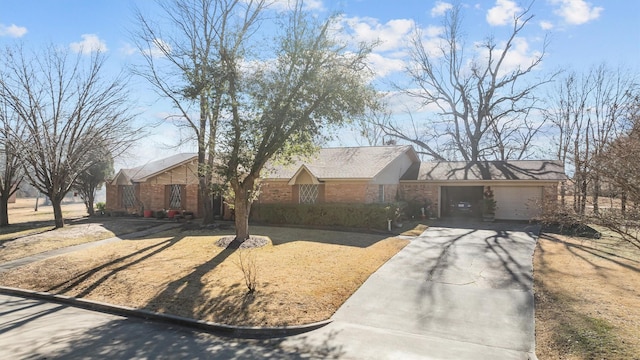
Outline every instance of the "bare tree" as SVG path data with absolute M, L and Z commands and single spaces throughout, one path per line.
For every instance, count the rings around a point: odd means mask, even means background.
M 532 73 L 540 64 L 545 54 L 546 40 L 541 52 L 533 56 L 529 64 L 508 69 L 507 59 L 516 44 L 521 33 L 533 18 L 529 8 L 514 16 L 510 33 L 502 44 L 491 36 L 477 46 L 481 55 L 467 56 L 461 28 L 461 6 L 455 6 L 445 14 L 443 34 L 438 38 L 440 45 L 436 52 L 429 49 L 421 32 L 417 31 L 412 38 L 410 47 L 411 63 L 406 71 L 415 86 L 412 90 L 400 87 L 399 91 L 420 101 L 424 107 L 437 108 L 436 114 L 414 123 L 408 128 L 398 124 L 387 123 L 382 125 L 387 134 L 415 144 L 428 156 L 441 160 L 456 158 L 474 162 L 482 159 L 491 158 L 501 160 L 526 157 L 543 120 L 532 120 L 530 116 L 536 102 L 534 91 L 551 79 L 540 79 L 524 82 L 533 77 Z
M 335 39 L 332 17 L 322 23 L 302 10 L 302 2 L 297 2 L 295 7 L 281 17 L 276 25 L 279 31 L 269 48 L 259 48 L 245 36 L 236 36 L 220 43 L 224 45 L 221 56 L 225 85 L 225 111 L 228 115 L 223 124 L 222 130 L 219 172 L 228 183 L 234 194 L 236 241 L 245 241 L 249 236 L 248 220 L 252 202 L 255 197 L 261 174 L 268 161 L 274 159 L 285 162 L 300 154 L 313 152 L 318 141 L 325 137 L 329 129 L 343 124 L 353 116 L 361 115 L 374 99 L 374 92 L 367 82 L 371 75 L 366 66 L 366 58 L 370 51 L 369 47 L 363 43 L 358 49 L 351 49 Z M 258 32 L 258 28 L 250 27 L 242 34 Z M 257 56 L 250 59 L 247 55 Z
M 23 133 L 24 127 L 22 123 L 4 100 L 0 94 L 0 226 L 4 227 L 9 225 L 8 210 L 8 202 L 10 198 L 17 190 L 23 178 L 22 173 L 22 165 L 18 157 L 19 149 L 17 144 L 11 140 L 11 134 L 15 133 L 19 134 Z
M 212 204 L 214 193 L 213 173 L 218 125 L 221 114 L 223 97 L 225 89 L 221 63 L 221 57 L 223 50 L 234 37 L 243 38 L 247 30 L 258 20 L 258 16 L 266 1 L 214 0 L 157 0 L 161 10 L 156 22 L 138 10 L 136 14 L 138 29 L 132 34 L 137 46 L 145 61 L 145 65 L 133 69 L 134 73 L 147 80 L 160 96 L 170 101 L 177 113 L 169 117 L 177 120 L 178 126 L 186 126 L 194 137 L 198 145 L 199 201 L 202 207 L 203 224 L 212 223 L 214 219 Z
M 599 179 L 611 185 L 615 191 L 621 195 L 621 207 L 619 211 L 613 208 L 603 211 L 594 212 L 594 221 L 617 233 L 621 238 L 640 249 L 640 207 L 640 163 L 638 159 L 640 155 L 640 95 L 635 94 L 622 106 L 626 115 L 626 120 L 622 122 L 631 126 L 622 135 L 614 139 L 609 139 L 596 156 L 597 168 L 594 169 Z M 631 201 L 634 205 L 631 210 L 627 210 L 627 201 Z
M 11 143 L 18 144 L 21 150 L 18 154 L 28 179 L 38 190 L 47 195 L 52 202 L 56 229 L 64 226 L 61 203 L 65 195 L 70 191 L 78 176 L 101 158 L 99 152 L 107 152 L 115 157 L 121 154 L 142 135 L 140 130 L 131 128 L 132 115 L 127 111 L 130 107 L 125 78 L 120 76 L 110 79 L 105 77 L 103 68 L 105 57 L 97 52 L 87 57 L 80 54 L 74 56 L 63 50 L 51 46 L 39 52 L 29 55 L 20 47 L 7 47 L 2 55 L 3 80 L 0 84 L 0 93 L 7 104 L 25 126 L 25 134 L 11 132 L 9 139 Z
M 550 100 L 545 115 L 550 121 L 556 133 L 555 142 L 557 157 L 573 170 L 574 194 L 574 210 L 581 214 L 585 213 L 587 201 L 590 191 L 592 196 L 593 210 L 597 215 L 601 183 L 599 170 L 603 157 L 600 155 L 611 139 L 617 138 L 625 129 L 625 120 L 628 112 L 627 108 L 637 90 L 638 85 L 631 74 L 621 69 L 611 69 L 603 64 L 592 68 L 584 75 L 570 73 L 565 76 L 550 96 Z

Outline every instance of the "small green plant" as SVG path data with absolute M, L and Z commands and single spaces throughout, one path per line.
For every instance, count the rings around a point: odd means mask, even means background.
M 494 195 L 493 190 L 489 187 L 488 186 L 484 192 L 483 207 L 483 214 L 486 215 L 494 215 L 495 213 L 497 203 L 496 202 L 494 198 Z
M 98 212 L 104 213 L 106 209 L 106 203 L 102 202 L 97 202 L 95 205 Z

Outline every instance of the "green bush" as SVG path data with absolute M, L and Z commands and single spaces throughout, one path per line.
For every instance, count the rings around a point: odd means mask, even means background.
M 253 204 L 251 215 L 252 220 L 263 223 L 274 224 L 302 225 L 313 226 L 336 226 L 354 228 L 387 229 L 387 219 L 398 220 L 402 212 L 403 205 L 399 203 L 391 204 Z

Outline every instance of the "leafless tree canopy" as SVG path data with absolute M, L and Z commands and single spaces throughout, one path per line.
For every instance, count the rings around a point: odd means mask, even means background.
M 600 196 L 602 183 L 599 170 L 604 166 L 602 153 L 611 141 L 626 133 L 632 127 L 629 114 L 630 108 L 638 91 L 638 84 L 632 75 L 622 69 L 612 69 L 603 64 L 592 68 L 585 74 L 570 72 L 563 77 L 548 98 L 548 106 L 544 113 L 552 126 L 556 157 L 565 163 L 573 178 L 574 210 L 584 215 L 589 193 L 593 196 L 594 212 L 598 213 L 598 197 Z
M 64 226 L 60 204 L 63 198 L 70 190 L 77 177 L 102 157 L 98 151 L 108 153 L 115 157 L 123 153 L 140 136 L 140 132 L 131 126 L 132 115 L 128 112 L 130 107 L 125 77 L 105 78 L 103 66 L 105 58 L 101 53 L 95 53 L 90 56 L 75 55 L 51 46 L 39 52 L 29 53 L 19 46 L 6 48 L 2 56 L 2 76 L 0 90 L 3 100 L 24 126 L 24 134 L 13 132 L 9 133 L 8 141 L 21 149 L 19 153 L 20 160 L 25 169 L 25 175 L 36 188 L 50 198 L 53 204 L 56 227 Z
M 534 91 L 550 79 L 535 80 L 533 72 L 540 64 L 545 54 L 546 41 L 541 52 L 534 55 L 529 65 L 510 69 L 506 62 L 520 34 L 533 18 L 528 8 L 514 17 L 510 34 L 503 43 L 490 36 L 478 46 L 478 55 L 469 56 L 461 29 L 461 6 L 456 6 L 447 12 L 443 26 L 445 30 L 440 39 L 440 46 L 435 52 L 429 49 L 421 32 L 417 30 L 410 42 L 411 63 L 407 70 L 415 89 L 398 88 L 400 92 L 420 101 L 424 107 L 437 109 L 432 116 L 425 118 L 412 116 L 409 125 L 391 121 L 377 123 L 387 134 L 416 145 L 421 153 L 438 160 L 463 159 L 469 161 L 477 161 L 483 159 L 521 159 L 528 155 L 533 146 L 533 141 L 542 127 L 542 121 L 529 116 L 537 101 Z

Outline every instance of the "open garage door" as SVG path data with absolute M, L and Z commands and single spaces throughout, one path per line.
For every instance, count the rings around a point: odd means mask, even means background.
M 510 220 L 529 220 L 540 215 L 542 201 L 543 188 L 534 186 L 528 187 L 512 186 L 514 187 L 503 187 L 498 186 L 492 187 L 497 205 L 495 219 Z
M 441 217 L 480 217 L 483 194 L 483 186 L 441 186 Z

